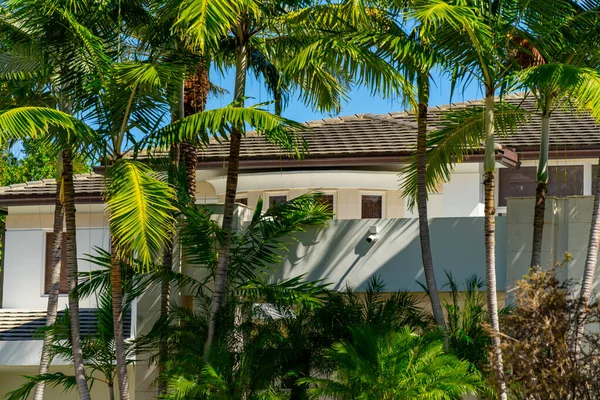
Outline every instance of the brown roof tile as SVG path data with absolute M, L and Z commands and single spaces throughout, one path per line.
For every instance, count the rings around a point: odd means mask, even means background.
M 360 114 L 344 117 L 328 118 L 306 122 L 307 129 L 302 134 L 309 148 L 303 156 L 308 159 L 354 157 L 408 156 L 413 153 L 416 142 L 417 124 L 413 112 L 403 111 L 384 114 Z M 550 143 L 551 151 L 568 150 L 600 150 L 600 129 L 591 116 L 574 112 L 566 106 L 552 113 Z M 534 99 L 530 96 L 525 98 L 521 95 L 505 96 L 505 101 L 522 107 L 532 112 L 533 116 L 530 122 L 520 127 L 516 133 L 507 137 L 499 136 L 497 140 L 500 144 L 514 148 L 518 151 L 536 151 L 539 145 L 541 124 L 540 119 L 536 117 Z M 275 160 L 295 156 L 253 132 L 241 140 L 241 160 Z M 482 99 L 447 105 L 429 107 L 430 129 L 434 129 L 441 120 L 442 114 L 447 111 L 483 105 Z M 228 142 L 215 142 L 199 151 L 199 163 L 227 160 L 228 152 Z M 153 155 L 163 157 L 164 153 L 158 152 Z

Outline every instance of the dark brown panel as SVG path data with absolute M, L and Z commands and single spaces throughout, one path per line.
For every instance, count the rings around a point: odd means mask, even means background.
M 361 195 L 361 218 L 382 218 L 382 195 Z

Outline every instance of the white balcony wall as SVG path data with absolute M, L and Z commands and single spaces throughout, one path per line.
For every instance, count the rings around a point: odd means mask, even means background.
M 47 297 L 44 293 L 44 273 L 45 269 L 46 235 L 52 229 L 8 229 L 6 233 L 5 246 L 3 308 L 42 309 L 47 308 Z M 109 249 L 109 241 L 108 228 L 79 228 L 77 232 L 77 255 L 79 259 L 79 272 L 85 272 L 98 268 L 83 259 L 86 254 L 94 254 L 94 246 Z M 81 308 L 93 308 L 96 302 L 90 298 L 81 301 Z M 61 295 L 59 301 L 59 309 L 63 309 L 68 302 L 67 295 Z

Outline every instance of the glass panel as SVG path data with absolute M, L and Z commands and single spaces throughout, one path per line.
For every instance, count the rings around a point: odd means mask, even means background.
M 560 198 L 570 196 L 583 195 L 583 168 L 582 164 L 577 166 L 553 166 L 549 167 L 549 180 L 548 195 Z
M 506 206 L 506 198 L 513 197 L 535 197 L 536 191 L 536 167 L 522 167 L 518 169 L 501 168 L 499 172 L 500 183 L 499 188 L 499 206 Z M 549 167 L 549 173 L 548 196 L 552 196 L 561 198 L 566 196 L 583 195 L 583 166 L 579 165 L 577 166 L 553 166 Z
M 361 200 L 361 206 L 362 210 L 361 214 L 361 218 L 382 218 L 382 195 L 362 195 Z
M 274 196 L 269 196 L 269 208 L 270 208 L 276 205 L 283 203 L 287 201 L 287 196 L 285 195 L 276 195 Z

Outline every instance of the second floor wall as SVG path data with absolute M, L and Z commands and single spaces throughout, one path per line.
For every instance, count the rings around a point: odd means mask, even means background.
M 398 172 L 402 166 L 398 164 L 373 168 L 315 169 L 268 171 L 242 171 L 239 177 L 237 201 L 252 208 L 256 206 L 258 199 L 262 198 L 267 206 L 271 203 L 293 198 L 313 190 L 318 190 L 324 193 L 331 205 L 337 219 L 386 218 L 417 218 L 416 210 L 410 210 L 400 188 L 401 178 Z M 483 173 L 482 163 L 469 162 L 457 165 L 449 182 L 439 185 L 436 193 L 430 193 L 428 203 L 429 217 L 470 217 L 484 215 L 482 178 Z M 583 195 L 594 195 L 593 182 L 597 172 L 597 159 L 556 159 L 550 161 L 549 178 L 549 195 L 559 197 Z M 506 214 L 506 198 L 535 196 L 537 160 L 525 160 L 519 169 L 511 169 L 497 163 L 496 206 L 499 214 Z M 226 181 L 225 170 L 202 171 L 198 170 L 198 202 L 207 203 L 223 203 Z

